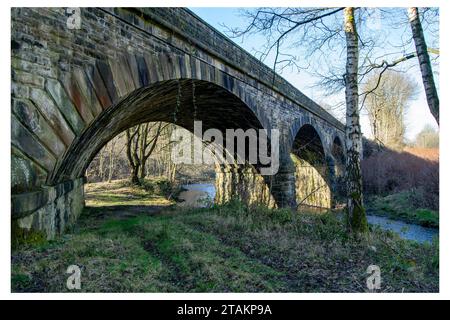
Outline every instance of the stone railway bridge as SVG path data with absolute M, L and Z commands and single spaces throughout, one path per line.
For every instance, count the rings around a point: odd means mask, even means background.
M 217 165 L 216 184 L 218 191 L 216 201 L 222 202 L 237 195 L 249 202 L 263 202 L 269 205 L 283 207 L 303 204 L 331 207 L 336 188 L 338 176 L 342 174 L 344 126 L 318 105 L 251 55 L 221 34 L 187 9 L 177 8 L 80 8 L 80 28 L 69 28 L 67 20 L 74 17 L 65 8 L 13 8 L 11 12 L 12 23 L 11 54 L 12 63 L 11 164 L 12 217 L 13 229 L 23 234 L 39 232 L 50 238 L 62 233 L 78 216 L 84 207 L 83 176 L 90 162 L 105 143 L 129 127 L 148 121 L 172 122 L 192 131 L 194 118 L 203 121 L 203 129 L 260 128 L 280 130 L 280 165 L 277 175 L 261 177 L 258 173 L 258 166 L 238 165 Z

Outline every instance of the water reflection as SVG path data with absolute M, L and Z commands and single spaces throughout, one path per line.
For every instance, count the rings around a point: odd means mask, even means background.
M 215 192 L 215 187 L 213 184 L 203 183 L 199 183 L 195 184 L 188 184 L 182 186 L 185 190 L 180 193 L 179 198 L 184 201 L 179 204 L 180 206 L 195 207 L 206 207 L 212 205 L 214 201 L 216 190 Z

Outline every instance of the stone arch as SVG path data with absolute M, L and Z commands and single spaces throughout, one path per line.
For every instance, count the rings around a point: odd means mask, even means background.
M 47 180 L 47 184 L 55 184 L 69 177 L 66 172 L 62 179 L 61 174 L 64 169 L 64 159 L 70 157 L 71 149 L 85 137 L 87 132 L 98 126 L 99 121 L 104 121 L 119 109 L 123 109 L 125 104 L 131 106 L 137 104 L 145 103 L 145 99 L 150 98 L 158 85 L 159 95 L 174 91 L 174 87 L 178 82 L 182 84 L 182 97 L 192 97 L 192 91 L 209 91 L 205 87 L 210 87 L 210 94 L 217 97 L 226 96 L 222 104 L 239 105 L 245 112 L 240 113 L 241 110 L 230 108 L 222 113 L 228 117 L 240 115 L 227 123 L 249 123 L 252 128 L 267 128 L 270 123 L 261 108 L 257 108 L 257 104 L 240 81 L 202 61 L 187 55 L 162 54 L 137 56 L 129 52 L 107 62 L 99 59 L 94 66 L 89 68 L 84 72 L 86 79 L 82 76 L 83 72 L 76 67 L 69 73 L 62 76 L 62 82 L 78 113 L 83 119 L 85 124 L 81 133 L 75 134 L 72 142 L 65 152 L 63 160 L 59 159 L 52 173 Z M 168 121 L 167 116 L 161 114 L 156 116 L 155 120 Z M 181 119 L 180 125 L 191 131 L 189 124 L 185 123 L 187 119 Z M 218 121 L 218 124 L 223 124 L 228 121 Z M 171 101 L 173 106 L 176 101 Z M 133 118 L 129 121 L 136 122 Z M 87 116 L 93 114 L 92 118 Z M 107 128 L 111 129 L 112 124 Z
M 297 206 L 307 206 L 329 208 L 332 206 L 332 202 L 329 165 L 330 159 L 320 133 L 313 124 L 305 123 L 298 129 L 292 142 L 291 157 L 295 166 L 295 189 Z
M 278 174 L 263 177 L 278 206 L 294 206 L 295 183 L 293 167 L 289 152 L 297 132 L 303 124 L 309 123 L 315 127 L 325 146 L 325 154 L 328 155 L 331 134 L 344 129 L 340 123 L 311 100 L 253 57 L 184 10 L 105 9 L 95 8 L 82 9 L 82 27 L 74 31 L 66 28 L 67 17 L 61 9 L 40 9 L 20 8 L 12 12 L 11 81 L 11 187 L 12 219 L 20 228 L 43 230 L 49 238 L 65 228 L 65 224 L 75 219 L 83 204 L 83 178 L 79 178 L 90 156 L 107 136 L 103 132 L 92 146 L 88 137 L 101 127 L 116 131 L 117 122 L 106 120 L 121 106 L 133 109 L 140 103 L 145 103 L 143 95 L 157 95 L 150 88 L 162 92 L 178 85 L 177 81 L 183 82 L 183 90 L 189 87 L 189 81 L 195 80 L 201 87 L 207 84 L 215 87 L 220 98 L 224 96 L 244 105 L 249 117 L 265 129 L 278 128 L 280 133 L 280 164 Z M 44 31 L 56 28 L 61 30 L 49 40 Z M 233 115 L 237 125 L 246 116 L 245 112 Z M 162 117 L 169 112 L 161 107 L 155 114 Z M 38 19 L 43 28 L 31 28 Z M 68 165 L 68 158 L 79 160 L 76 164 Z M 291 129 L 292 119 L 297 119 Z M 132 118 L 136 122 L 142 119 Z
M 12 140 L 19 152 L 23 153 L 38 164 L 41 181 L 32 191 L 25 188 L 12 197 L 14 219 L 19 219 L 19 227 L 41 230 L 50 238 L 62 232 L 68 224 L 76 220 L 84 205 L 83 196 L 83 174 L 96 152 L 117 134 L 130 127 L 148 121 L 162 121 L 174 123 L 192 131 L 194 116 L 203 122 L 204 129 L 215 128 L 221 130 L 239 128 L 246 130 L 250 128 L 261 129 L 269 125 L 269 121 L 251 94 L 247 93 L 245 85 L 232 76 L 188 55 L 137 55 L 128 52 L 111 61 L 96 60 L 95 64 L 82 68 L 71 64 L 66 72 L 61 72 L 58 80 L 46 80 L 44 89 L 31 89 L 30 101 L 18 101 L 14 119 L 19 118 L 17 127 L 13 124 Z M 46 133 L 25 125 L 40 120 L 40 128 L 47 128 Z M 31 131 L 33 135 L 24 135 Z M 30 172 L 37 171 L 30 167 Z
M 321 141 L 324 150 L 325 156 L 329 156 L 329 152 L 330 148 L 327 142 L 328 138 L 327 134 L 323 128 L 323 124 L 315 117 L 309 114 L 304 114 L 298 119 L 296 119 L 290 127 L 288 138 L 288 145 L 291 149 L 294 143 L 294 142 L 297 137 L 298 133 L 303 126 L 308 125 L 314 128 Z
M 81 176 L 92 159 L 102 146 L 122 131 L 137 124 L 152 121 L 162 121 L 176 124 L 192 132 L 194 131 L 193 121 L 195 113 L 196 119 L 202 121 L 204 131 L 210 128 L 216 128 L 223 132 L 227 129 L 262 129 L 262 125 L 250 109 L 236 97 L 217 85 L 202 81 L 186 79 L 164 81 L 139 89 L 128 95 L 118 103 L 105 111 L 86 128 L 80 136 L 75 139 L 66 152 L 57 169 L 53 174 L 50 181 L 51 184 L 57 184 L 67 180 L 72 180 Z M 195 83 L 196 93 L 195 104 L 192 103 L 192 93 L 193 83 Z

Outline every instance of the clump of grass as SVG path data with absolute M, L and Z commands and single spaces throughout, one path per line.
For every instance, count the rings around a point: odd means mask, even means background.
M 165 177 L 152 177 L 150 178 L 140 179 L 140 185 L 132 185 L 130 181 L 125 181 L 125 184 L 130 187 L 140 188 L 146 191 L 146 192 L 155 196 L 161 196 L 169 200 L 173 199 L 176 200 L 179 194 L 182 190 L 181 186 L 177 183 L 169 180 Z
M 65 271 L 71 263 L 81 267 L 81 291 L 90 292 L 366 292 L 367 266 L 374 264 L 380 266 L 382 279 L 382 292 L 438 292 L 439 257 L 437 240 L 430 244 L 420 244 L 400 239 L 395 234 L 372 228 L 367 237 L 357 242 L 346 234 L 342 219 L 330 212 L 322 214 L 292 211 L 283 209 L 273 210 L 258 206 L 248 207 L 233 199 L 229 204 L 207 208 L 168 208 L 155 215 L 138 214 L 127 218 L 105 215 L 101 208 L 91 208 L 81 216 L 78 226 L 70 234 L 45 244 L 27 245 L 13 252 L 12 261 L 12 287 L 15 292 L 30 291 L 53 292 L 70 291 L 65 287 L 66 276 Z
M 162 180 L 147 180 L 141 185 L 135 185 L 127 180 L 117 180 L 110 183 L 100 182 L 102 183 L 91 183 L 85 185 L 86 204 L 91 207 L 122 206 L 136 206 L 140 205 L 147 206 L 154 205 L 167 206 L 175 203 L 174 198 L 168 197 L 165 193 L 154 187 L 156 185 L 160 184 Z
M 28 230 L 24 228 L 22 228 L 17 225 L 17 221 L 13 220 L 11 226 L 11 242 L 12 248 L 21 247 L 19 246 L 30 244 L 40 244 L 46 242 L 46 237 L 44 233 L 39 231 Z

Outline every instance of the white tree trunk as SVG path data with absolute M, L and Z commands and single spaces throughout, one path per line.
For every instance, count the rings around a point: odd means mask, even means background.
M 419 61 L 420 69 L 422 74 L 422 78 L 427 100 L 429 107 L 430 111 L 436 120 L 439 126 L 439 99 L 433 76 L 432 69 L 428 52 L 426 43 L 423 32 L 422 26 L 420 20 L 418 9 L 417 7 L 413 7 L 408 9 L 409 20 L 411 26 L 412 34 L 416 49 L 417 56 Z
M 345 79 L 346 115 L 346 134 L 347 156 L 346 166 L 347 194 L 347 211 L 348 227 L 350 232 L 359 233 L 366 232 L 368 228 L 367 221 L 362 201 L 362 182 L 360 161 L 362 146 L 361 131 L 359 117 L 358 88 L 358 55 L 359 57 L 358 42 L 354 13 L 354 8 L 348 6 L 344 11 L 344 25 L 346 37 L 347 53 L 347 58 Z

